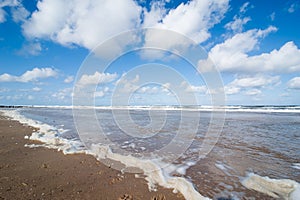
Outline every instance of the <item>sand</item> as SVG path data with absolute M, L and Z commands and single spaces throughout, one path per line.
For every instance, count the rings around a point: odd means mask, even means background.
M 180 193 L 175 194 L 169 189 L 158 187 L 156 192 L 149 192 L 147 182 L 142 178 L 135 178 L 133 174 L 122 173 L 104 165 L 91 156 L 83 154 L 69 155 L 65 155 L 57 150 L 42 148 L 32 148 L 24 147 L 25 144 L 32 144 L 34 141 L 25 140 L 23 136 L 32 134 L 34 128 L 20 124 L 21 123 L 9 119 L 0 115 L 0 199 L 57 199 L 92 199 L 107 200 L 130 199 L 138 200 L 163 199 L 171 200 L 180 199 L 184 199 Z

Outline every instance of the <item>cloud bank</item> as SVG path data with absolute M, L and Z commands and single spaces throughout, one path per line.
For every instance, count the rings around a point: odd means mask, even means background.
M 104 0 L 100 1 L 96 0 L 81 1 L 73 0 L 44 0 L 37 3 L 37 9 L 23 25 L 23 31 L 25 36 L 29 38 L 49 39 L 62 45 L 76 45 L 84 47 L 91 50 L 97 45 L 114 35 L 121 33 L 121 32 L 137 28 L 150 27 L 161 28 L 176 31 L 185 35 L 200 43 L 206 40 L 210 37 L 209 29 L 213 27 L 215 24 L 220 22 L 228 8 L 228 0 L 196 0 L 185 3 L 181 3 L 178 7 L 168 10 L 162 6 L 159 6 L 159 2 L 153 4 L 149 11 L 137 4 L 137 2 L 132 0 L 118 0 L 114 1 Z
M 32 70 L 26 71 L 25 73 L 19 76 L 16 76 L 5 73 L 5 74 L 0 75 L 0 82 L 25 82 L 23 83 L 37 81 L 40 79 L 42 79 L 52 77 L 56 77 L 58 74 L 59 73 L 55 70 L 51 68 L 35 68 Z

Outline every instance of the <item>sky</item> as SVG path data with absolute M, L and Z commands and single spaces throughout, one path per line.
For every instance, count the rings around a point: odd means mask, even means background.
M 209 85 L 216 81 L 205 78 L 206 61 L 211 61 L 221 79 L 227 105 L 300 105 L 300 0 L 294 0 L 249 0 L 192 0 L 188 1 L 170 0 L 159 1 L 139 0 L 41 0 L 0 0 L 0 105 L 72 105 L 74 95 L 86 95 L 83 91 L 92 86 L 93 93 L 91 97 L 96 105 L 111 105 L 116 99 L 120 104 L 145 105 L 172 105 L 184 102 L 183 96 L 188 97 L 191 93 L 195 98 L 194 104 L 209 105 L 215 92 Z M 183 53 L 191 49 L 187 41 L 193 41 L 193 44 L 202 49 L 207 57 L 197 54 L 199 60 L 193 65 L 185 60 Z M 93 60 L 94 56 L 109 56 L 114 59 L 107 68 L 103 69 L 100 59 Z M 174 32 L 165 34 L 150 29 L 144 30 L 142 40 L 140 34 L 133 34 L 134 30 L 140 30 L 146 28 L 153 28 Z M 123 55 L 130 45 L 140 49 Z M 146 47 L 154 47 L 161 50 L 151 51 Z M 127 99 L 121 100 L 123 91 L 125 95 Z M 90 69 L 86 63 L 93 63 Z

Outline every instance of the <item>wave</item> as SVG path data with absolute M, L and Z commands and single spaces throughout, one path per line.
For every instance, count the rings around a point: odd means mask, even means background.
M 65 106 L 55 105 L 51 106 L 45 105 L 40 105 L 38 106 L 30 106 L 36 108 L 50 108 L 73 109 L 93 109 L 102 110 L 100 109 L 107 110 L 126 110 L 124 109 L 131 110 L 155 110 L 178 111 L 202 111 L 213 112 L 246 112 L 269 113 L 300 113 L 300 106 L 296 105 L 276 106 L 270 106 L 266 105 L 258 106 L 222 106 L 188 105 L 183 106 L 173 105 L 161 105 L 151 106 L 147 105 L 141 106 L 71 106 L 73 105 Z M 27 107 L 29 106 L 24 106 Z

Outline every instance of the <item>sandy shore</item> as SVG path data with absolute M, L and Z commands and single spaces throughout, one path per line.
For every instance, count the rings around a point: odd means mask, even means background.
M 159 187 L 157 192 L 149 192 L 146 181 L 142 178 L 135 178 L 133 174 L 123 174 L 100 163 L 92 156 L 80 154 L 74 155 L 64 155 L 59 151 L 43 148 L 28 148 L 23 146 L 27 143 L 34 143 L 24 139 L 24 135 L 30 135 L 33 131 L 32 127 L 25 126 L 16 121 L 10 120 L 0 115 L 0 199 L 94 199 L 105 200 L 132 199 L 136 200 L 159 199 L 168 199 L 172 200 L 179 199 L 184 199 L 180 193 L 174 194 L 172 190 Z

